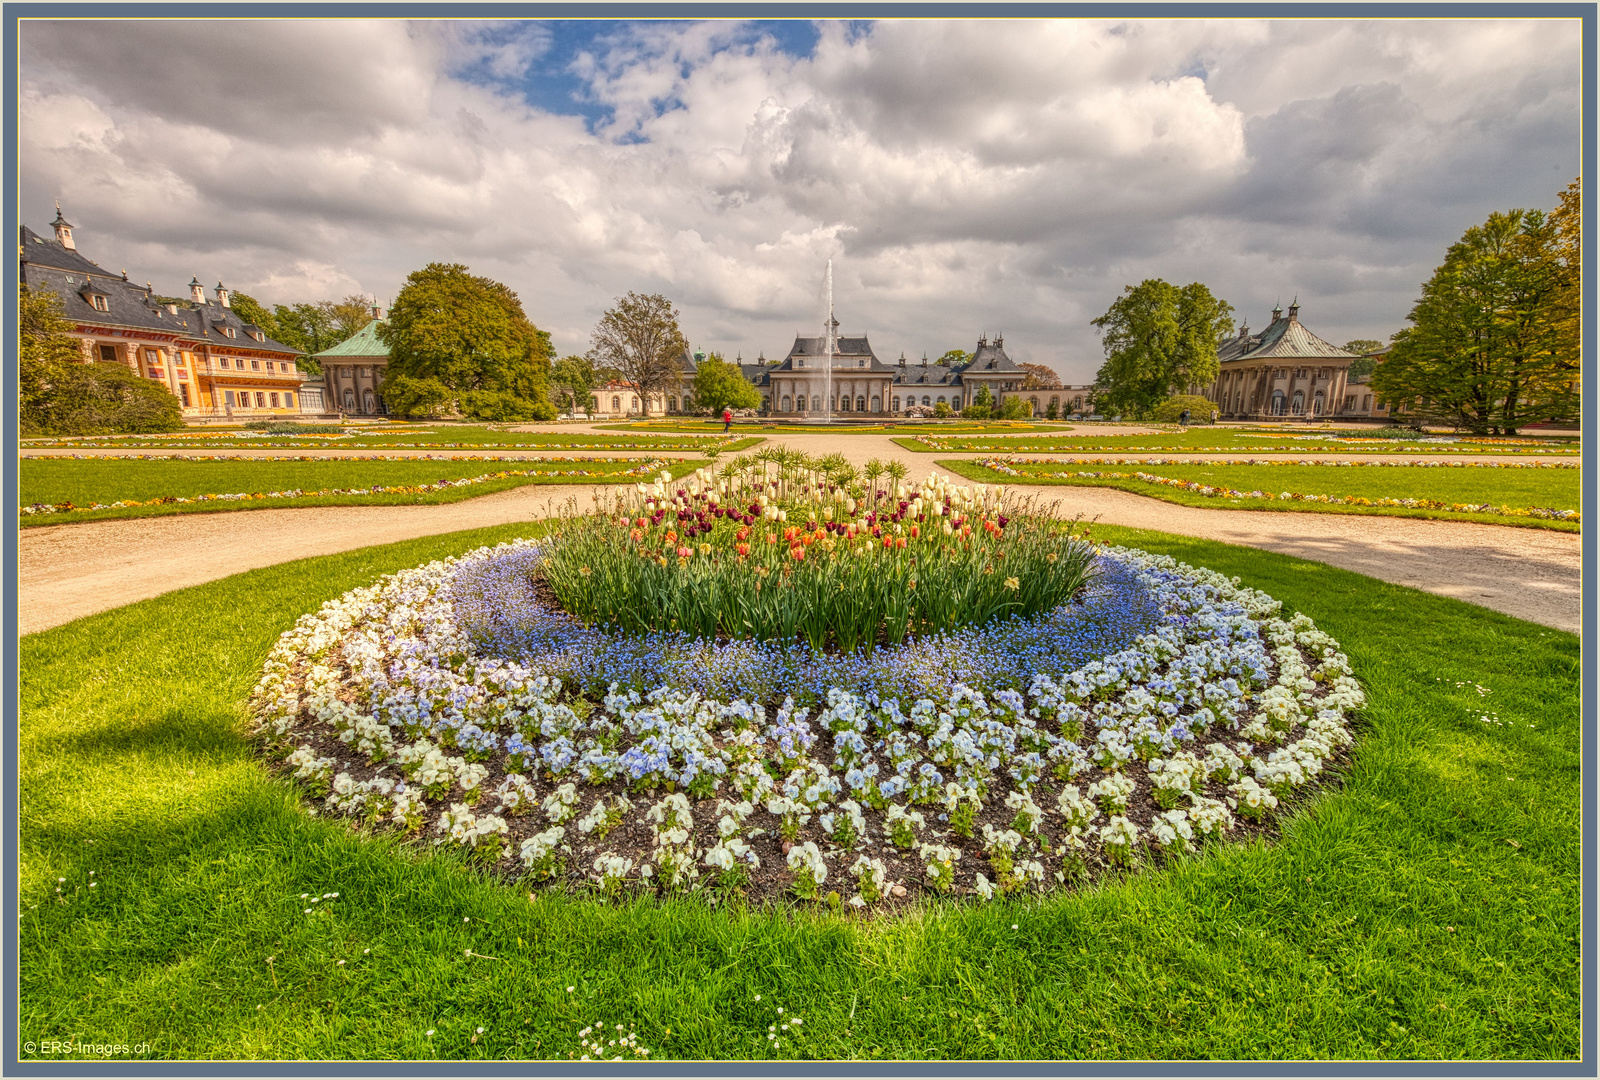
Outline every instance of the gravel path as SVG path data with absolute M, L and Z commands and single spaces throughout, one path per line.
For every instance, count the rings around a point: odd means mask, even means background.
M 459 530 L 533 520 L 574 496 L 587 508 L 592 486 L 528 486 L 447 505 L 328 507 L 194 514 L 22 528 L 19 546 L 19 629 L 24 635 L 175 589 L 290 560 Z M 1066 515 L 1256 547 L 1330 564 L 1380 579 L 1460 599 L 1544 625 L 1579 633 L 1581 617 L 1580 535 L 1470 523 L 1386 517 L 1190 508 L 1111 489 L 1011 486 L 1020 493 L 1036 494 Z M 959 480 L 933 464 L 936 457 L 980 456 L 915 454 L 892 444 L 890 434 L 779 434 L 769 440 L 813 453 L 841 452 L 855 465 L 872 458 L 905 460 L 915 480 L 936 472 Z M 419 451 L 394 451 L 395 456 L 416 456 Z

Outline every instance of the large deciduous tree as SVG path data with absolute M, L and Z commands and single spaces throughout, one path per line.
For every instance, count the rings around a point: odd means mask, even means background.
M 613 368 L 638 391 L 640 406 L 647 413 L 651 396 L 677 386 L 683 377 L 682 359 L 688 345 L 678 326 L 678 312 L 666 298 L 659 294 L 642 295 L 630 291 L 603 314 L 591 337 L 590 359 L 598 365 Z
M 589 412 L 593 391 L 600 383 L 600 376 L 592 362 L 586 356 L 570 355 L 553 363 L 550 376 L 551 398 L 558 408 L 574 413 L 580 411 Z
M 1393 335 L 1393 347 L 1372 375 L 1373 390 L 1385 401 L 1420 420 L 1448 423 L 1482 434 L 1515 434 L 1522 425 L 1538 421 L 1574 419 L 1578 410 L 1579 359 L 1574 338 L 1565 331 L 1564 288 L 1570 273 L 1560 254 L 1560 220 L 1536 209 L 1492 213 L 1483 224 L 1471 227 L 1449 250 L 1407 318 L 1412 325 Z
M 162 383 L 144 378 L 121 363 L 84 363 L 78 339 L 71 334 L 72 325 L 63 315 L 58 295 L 50 291 L 31 292 L 24 285 L 19 295 L 19 428 L 24 435 L 178 431 L 182 426 L 181 404 Z
M 551 419 L 555 412 L 547 397 L 548 377 L 553 354 L 548 335 L 526 318 L 516 293 L 500 282 L 471 274 L 464 265 L 433 263 L 409 275 L 377 336 L 390 348 L 389 377 L 437 383 L 450 388 L 468 415 L 481 413 L 485 419 Z
M 1208 385 L 1218 375 L 1217 342 L 1233 330 L 1232 306 L 1213 296 L 1204 284 L 1197 282 L 1179 287 L 1158 279 L 1148 279 L 1135 286 L 1129 285 L 1106 313 L 1091 322 L 1101 333 L 1106 359 L 1096 377 L 1096 403 L 1101 410 L 1140 416 L 1148 415 L 1158 402 L 1192 385 Z
M 1062 384 L 1059 376 L 1053 368 L 1041 364 L 1027 363 L 1018 363 L 1025 375 L 1023 385 L 1023 390 L 1057 389 L 1061 388 Z
M 693 395 L 696 408 L 719 415 L 724 409 L 755 409 L 761 405 L 761 393 L 747 380 L 739 367 L 724 360 L 721 355 L 714 353 L 698 365 L 693 382 Z

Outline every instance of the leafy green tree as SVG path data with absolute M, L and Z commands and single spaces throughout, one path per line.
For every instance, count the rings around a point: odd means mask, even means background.
M 678 312 L 666 298 L 659 294 L 642 295 L 630 291 L 603 314 L 592 335 L 589 357 L 598 366 L 614 368 L 637 391 L 641 409 L 647 411 L 650 398 L 678 385 L 682 377 L 682 357 L 688 347 L 678 324 Z
M 970 404 L 961 410 L 962 418 L 983 420 L 989 419 L 993 411 L 993 398 L 989 388 L 986 384 L 981 384 L 972 397 Z
M 501 282 L 472 275 L 464 265 L 433 263 L 409 275 L 377 337 L 390 348 L 389 380 L 404 377 L 443 384 L 458 396 L 477 391 L 496 391 L 522 400 L 517 409 L 526 416 L 553 419 L 554 411 L 546 396 L 552 351 L 548 336 L 528 320 L 515 293 Z
M 271 339 L 281 341 L 276 314 L 268 310 L 250 295 L 240 292 L 233 292 L 230 298 L 231 310 L 247 323 L 252 323 L 261 329 Z
M 968 362 L 974 354 L 958 349 L 952 349 L 939 357 L 936 363 L 940 366 L 951 366 L 958 367 Z
M 329 300 L 315 303 L 298 303 L 290 306 L 276 305 L 273 314 L 277 332 L 270 335 L 280 342 L 296 349 L 305 354 L 299 364 L 306 370 L 314 374 L 321 373 L 321 365 L 311 354 L 327 349 L 347 339 L 339 336 L 332 304 Z
M 562 410 L 575 413 L 580 410 L 589 411 L 587 407 L 595 387 L 600 384 L 594 364 L 584 356 L 570 355 L 555 362 L 552 366 L 550 377 L 551 400 Z
M 164 432 L 183 428 L 181 404 L 162 383 L 142 377 L 121 363 L 84 363 L 78 339 L 70 333 L 73 325 L 64 318 L 58 295 L 46 289 L 34 294 L 24 286 L 19 293 L 19 428 L 24 435 L 46 435 Z
M 337 340 L 332 343 L 337 344 L 352 337 L 373 321 L 372 306 L 365 296 L 357 294 L 346 295 L 343 300 L 328 304 Z
M 1376 394 L 1416 418 L 1448 423 L 1482 434 L 1514 433 L 1530 421 L 1575 419 L 1578 411 L 1578 357 L 1567 348 L 1560 330 L 1560 295 L 1565 269 L 1557 254 L 1558 225 L 1539 210 L 1493 212 L 1484 224 L 1471 227 L 1448 252 L 1407 318 L 1412 325 L 1395 334 L 1393 347 L 1371 377 Z
M 457 396 L 454 390 L 435 378 L 420 378 L 404 375 L 391 375 L 383 384 L 384 401 L 392 414 L 405 417 L 441 417 L 451 412 Z
M 1159 422 L 1176 424 L 1182 422 L 1182 413 L 1186 410 L 1190 412 L 1189 424 L 1209 424 L 1213 422 L 1213 415 L 1217 410 L 1216 404 L 1209 399 L 1199 395 L 1176 395 L 1156 405 L 1151 418 Z
M 1556 340 L 1556 351 L 1576 363 L 1581 364 L 1582 300 L 1582 177 L 1574 180 L 1559 196 L 1559 204 L 1550 216 L 1556 232 L 1553 253 L 1558 269 L 1558 284 L 1550 305 L 1549 314 Z
M 746 378 L 738 366 L 727 362 L 716 352 L 698 365 L 693 382 L 693 394 L 697 409 L 719 415 L 725 409 L 754 409 L 761 405 L 761 394 Z
M 1012 420 L 1029 419 L 1032 415 L 1032 406 L 1028 400 L 1018 397 L 1011 397 L 1003 400 L 996 416 L 1001 419 Z
M 947 418 L 951 415 L 952 411 L 949 405 L 943 401 L 938 401 L 934 407 L 934 414 L 936 418 L 942 419 Z
M 1102 409 L 1137 416 L 1147 416 L 1157 403 L 1193 384 L 1208 385 L 1218 375 L 1217 342 L 1234 330 L 1231 305 L 1213 296 L 1204 284 L 1197 282 L 1179 288 L 1160 279 L 1148 279 L 1136 286 L 1128 286 L 1106 313 L 1091 322 L 1101 333 L 1106 359 L 1095 378 L 1096 399 Z

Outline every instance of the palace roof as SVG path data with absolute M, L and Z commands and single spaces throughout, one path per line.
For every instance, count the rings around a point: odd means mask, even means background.
M 356 358 L 387 359 L 389 355 L 389 348 L 377 335 L 377 331 L 383 320 L 373 319 L 352 337 L 314 355 L 319 361 L 324 358 Z
M 1290 305 L 1288 317 L 1283 317 L 1281 308 L 1274 308 L 1272 323 L 1260 333 L 1253 335 L 1243 326 L 1239 334 L 1220 343 L 1218 347 L 1218 360 L 1223 363 L 1259 359 L 1356 359 L 1355 355 L 1322 339 L 1307 329 L 1298 319 L 1299 304 Z

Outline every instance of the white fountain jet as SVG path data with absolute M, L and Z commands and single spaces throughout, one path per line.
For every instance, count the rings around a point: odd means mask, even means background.
M 825 273 L 825 314 L 823 330 L 823 357 L 825 376 L 825 410 L 824 423 L 830 424 L 833 405 L 831 390 L 832 363 L 834 350 L 833 333 L 834 318 L 833 299 L 832 263 L 829 257 Z

